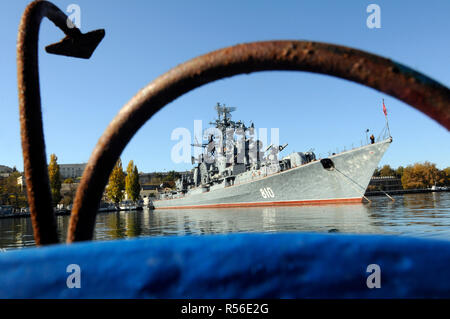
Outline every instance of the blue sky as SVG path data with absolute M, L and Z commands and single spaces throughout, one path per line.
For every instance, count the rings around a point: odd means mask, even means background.
M 289 39 L 328 42 L 357 48 L 387 57 L 420 71 L 445 85 L 450 87 L 450 1 L 237 1 L 127 1 L 72 0 L 53 2 L 64 11 L 72 3 L 81 7 L 81 28 L 83 32 L 104 27 L 106 36 L 89 61 L 46 54 L 43 47 L 61 39 L 64 35 L 47 20 L 43 21 L 40 32 L 39 55 L 42 103 L 47 155 L 56 153 L 61 164 L 86 162 L 103 131 L 125 103 L 142 88 L 154 79 L 176 65 L 207 52 L 239 43 L 266 40 Z M 387 95 L 351 82 L 327 76 L 301 72 L 264 72 L 238 76 L 208 84 L 179 98 L 154 116 L 135 136 L 122 154 L 122 162 L 134 160 L 140 171 L 184 170 L 192 166 L 187 164 L 176 164 L 171 161 L 171 149 L 177 142 L 170 139 L 172 131 L 179 126 L 193 131 L 194 120 L 211 121 L 215 116 L 214 105 L 219 102 L 239 108 L 233 115 L 234 120 L 254 121 L 257 127 L 280 128 L 280 144 L 290 143 L 283 154 L 312 149 L 318 154 L 359 145 L 365 138 L 365 129 L 369 128 L 377 136 L 385 124 L 381 101 L 385 99 L 394 142 L 380 163 L 395 167 L 428 160 L 437 164 L 439 168 L 450 166 L 450 140 L 448 131 L 415 109 Z M 23 169 L 19 125 L 15 47 L 20 17 L 28 1 L 7 1 L 0 13 L 0 33 L 2 41 L 0 85 L 0 164 Z M 381 29 L 368 29 L 366 8 L 372 2 L 381 7 Z

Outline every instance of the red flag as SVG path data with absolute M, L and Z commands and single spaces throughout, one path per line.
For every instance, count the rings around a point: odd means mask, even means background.
M 384 99 L 383 101 L 383 111 L 385 115 L 386 117 L 387 115 L 387 110 L 384 103 Z

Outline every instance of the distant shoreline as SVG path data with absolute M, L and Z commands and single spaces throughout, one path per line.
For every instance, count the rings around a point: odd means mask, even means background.
M 389 195 L 396 195 L 411 194 L 420 193 L 443 192 L 450 192 L 450 189 L 438 189 L 434 190 L 430 189 L 413 189 L 409 190 L 393 190 L 382 192 L 384 191 L 375 191 L 367 192 L 363 195 L 371 197 L 383 196 L 387 193 Z M 0 219 L 13 218 L 26 218 L 30 217 L 30 213 L 15 213 L 11 214 L 5 215 L 0 215 Z M 55 216 L 70 215 L 70 211 L 66 210 L 60 211 L 55 212 Z M 100 211 L 97 213 L 108 213 L 114 211 Z
M 13 218 L 27 218 L 31 217 L 31 214 L 29 212 L 25 213 L 21 212 L 23 213 L 14 213 L 10 214 L 0 215 L 0 219 Z M 68 210 L 59 210 L 55 212 L 55 216 L 59 216 L 70 215 L 72 211 Z M 98 211 L 97 214 L 107 213 L 125 211 L 129 211 L 125 209 L 120 209 L 122 210 L 112 210 Z
M 450 190 L 450 189 L 438 189 L 434 190 L 430 189 L 409 189 L 407 190 L 399 190 L 379 191 L 370 191 L 365 193 L 365 196 L 382 196 L 386 194 L 391 195 L 395 195 L 412 194 L 421 193 L 442 192 L 449 192 Z

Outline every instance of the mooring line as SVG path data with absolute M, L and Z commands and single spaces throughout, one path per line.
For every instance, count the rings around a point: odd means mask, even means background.
M 365 191 L 365 188 L 360 185 L 355 181 L 349 177 L 347 176 L 336 168 L 334 169 L 343 175 L 343 176 L 347 178 L 354 183 L 360 187 Z M 393 198 L 388 194 L 384 191 L 383 190 L 379 190 L 383 193 L 390 199 L 394 202 L 395 202 L 395 199 Z M 364 194 L 363 197 L 367 200 L 368 200 L 366 196 L 365 198 Z M 371 202 L 370 199 L 369 202 Z
M 335 166 L 334 168 L 335 170 L 340 173 L 345 177 L 358 186 L 365 191 L 365 188 L 360 185 L 352 179 L 347 176 L 338 169 Z M 368 201 L 370 203 L 372 203 L 372 201 L 365 196 L 363 192 L 363 194 L 362 197 Z M 351 183 L 350 185 L 353 187 L 354 187 Z M 356 189 L 358 191 L 355 187 L 354 189 Z

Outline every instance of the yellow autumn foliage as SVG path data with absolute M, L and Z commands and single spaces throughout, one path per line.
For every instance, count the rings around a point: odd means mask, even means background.
M 446 181 L 445 171 L 436 168 L 436 164 L 428 162 L 422 163 L 417 163 L 413 165 L 409 165 L 403 169 L 403 174 L 401 179 L 402 185 L 404 189 L 416 189 L 429 188 L 435 185 L 444 185 Z

